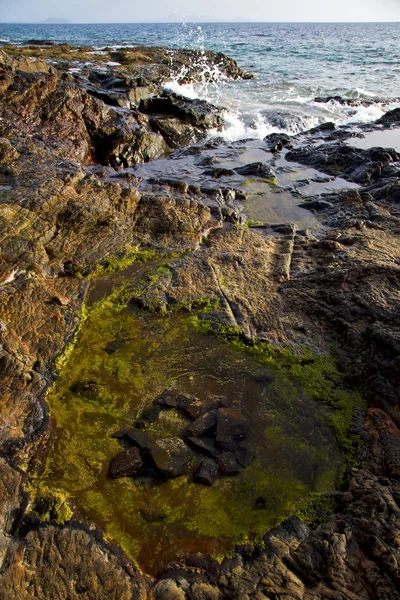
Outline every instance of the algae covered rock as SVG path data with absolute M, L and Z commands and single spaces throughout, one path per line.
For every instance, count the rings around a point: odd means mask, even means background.
M 182 439 L 174 437 L 155 440 L 147 450 L 149 456 L 158 472 L 164 477 L 168 479 L 174 478 L 190 472 L 193 455 Z

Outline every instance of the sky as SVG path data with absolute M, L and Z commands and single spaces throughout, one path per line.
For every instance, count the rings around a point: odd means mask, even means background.
M 232 21 L 236 20 L 281 22 L 286 21 L 332 21 L 336 22 L 347 21 L 400 21 L 400 0 L 200 0 L 146 0 L 145 2 L 136 0 L 55 0 L 0 0 L 0 22 L 38 22 L 51 18 L 64 18 L 74 23 L 131 22 L 210 20 Z

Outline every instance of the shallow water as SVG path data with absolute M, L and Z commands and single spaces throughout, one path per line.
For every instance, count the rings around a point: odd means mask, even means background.
M 80 512 L 101 527 L 108 539 L 116 541 L 147 573 L 155 573 L 171 560 L 200 551 L 219 557 L 239 543 L 258 539 L 267 530 L 292 513 L 297 502 L 311 493 L 331 491 L 335 486 L 335 476 L 343 463 L 331 432 L 326 423 L 327 409 L 306 395 L 295 381 L 270 369 L 245 352 L 207 335 L 194 332 L 185 316 L 156 317 L 137 308 L 117 308 L 108 300 L 93 306 L 79 336 L 75 347 L 61 371 L 61 378 L 47 398 L 54 427 L 52 445 L 44 471 L 39 480 L 39 487 L 65 493 Z M 250 432 L 245 444 L 255 455 L 255 460 L 236 477 L 221 478 L 210 488 L 192 482 L 191 477 L 183 476 L 168 482 L 158 483 L 145 478 L 112 480 L 107 477 L 109 460 L 121 450 L 121 443 L 109 436 L 116 431 L 131 424 L 165 387 L 206 399 L 211 393 L 230 400 L 249 420 Z M 160 421 L 153 429 L 161 428 L 166 435 L 177 434 L 186 424 L 173 410 L 161 413 Z M 104 351 L 108 342 L 119 340 L 120 348 L 110 356 Z M 78 385 L 87 382 L 94 384 L 86 391 Z
M 400 152 L 400 129 L 387 129 L 389 130 L 375 131 L 365 134 L 365 137 L 359 138 L 352 138 L 345 142 L 354 147 L 362 149 L 368 149 L 373 147 L 392 148 L 399 152 Z
M 305 167 L 285 160 L 286 151 L 275 155 L 268 151 L 267 143 L 260 140 L 246 140 L 228 144 L 221 143 L 217 148 L 203 146 L 192 154 L 184 150 L 178 150 L 168 158 L 136 166 L 131 171 L 142 180 L 140 184 L 140 191 L 144 193 L 151 190 L 151 178 L 165 178 L 181 181 L 208 189 L 229 188 L 244 192 L 247 198 L 242 203 L 242 212 L 246 219 L 268 223 L 291 222 L 301 229 L 319 227 L 319 222 L 313 213 L 299 206 L 303 202 L 311 197 L 319 196 L 344 189 L 357 189 L 358 185 L 347 181 L 342 178 L 328 176 L 314 169 Z M 210 170 L 218 168 L 234 169 L 255 162 L 261 162 L 270 166 L 276 175 L 269 181 L 256 177 L 245 177 L 233 172 L 227 175 L 216 178 L 209 174 Z M 213 160 L 208 166 L 202 166 L 204 159 Z

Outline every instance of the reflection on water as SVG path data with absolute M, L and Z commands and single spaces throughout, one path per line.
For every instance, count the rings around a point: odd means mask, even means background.
M 362 138 L 352 138 L 346 141 L 348 144 L 354 147 L 362 149 L 367 149 L 375 147 L 392 148 L 399 152 L 400 152 L 400 129 L 388 129 L 390 130 L 374 131 L 367 134 Z
M 107 300 L 93 306 L 58 382 L 49 395 L 48 402 L 54 424 L 53 444 L 40 484 L 66 493 L 79 511 L 101 527 L 108 538 L 116 541 L 147 573 L 153 573 L 173 559 L 202 551 L 218 557 L 240 543 L 257 538 L 292 512 L 295 502 L 311 493 L 332 490 L 341 459 L 330 430 L 325 423 L 326 409 L 305 395 L 297 383 L 268 369 L 253 357 L 213 337 L 193 332 L 185 316 L 156 317 L 139 309 L 120 309 Z M 195 395 L 204 400 L 211 394 L 227 398 L 249 419 L 250 431 L 246 444 L 256 459 L 236 477 L 221 478 L 210 488 L 192 482 L 191 477 L 183 476 L 163 483 L 142 479 L 122 478 L 114 481 L 107 477 L 109 460 L 121 450 L 121 443 L 109 436 L 118 429 L 129 426 L 164 388 Z M 161 414 L 160 426 L 167 433 L 176 433 L 183 424 L 177 415 L 172 411 Z M 119 348 L 111 355 L 105 351 L 106 344 L 117 340 Z

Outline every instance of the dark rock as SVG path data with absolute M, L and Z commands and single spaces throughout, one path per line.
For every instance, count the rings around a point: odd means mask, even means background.
M 249 425 L 248 421 L 240 412 L 233 408 L 220 408 L 217 412 L 217 436 L 219 437 L 226 436 L 232 439 L 239 441 L 246 437 L 249 429 Z
M 218 435 L 217 433 L 215 440 L 215 444 L 218 449 L 222 451 L 229 451 L 234 452 L 238 444 L 238 441 L 234 440 L 231 436 L 227 435 Z
M 211 178 L 230 177 L 234 175 L 235 175 L 235 171 L 231 169 L 219 167 L 215 167 L 215 168 L 204 171 L 204 174 L 213 177 Z
M 312 134 L 320 133 L 322 132 L 331 131 L 335 130 L 336 126 L 333 122 L 326 122 L 309 130 L 307 133 Z
M 209 459 L 204 459 L 201 463 L 194 475 L 194 482 L 206 485 L 211 486 L 215 480 L 217 476 L 219 468 L 217 463 L 213 460 Z
M 255 162 L 235 169 L 236 173 L 237 173 L 243 176 L 252 176 L 261 178 L 266 179 L 271 179 L 275 178 L 275 174 L 273 170 L 269 166 L 264 163 L 260 162 Z
M 214 442 L 210 440 L 192 437 L 186 439 L 194 448 L 194 449 L 207 455 L 211 457 L 217 456 L 218 452 L 215 447 Z
M 368 99 L 360 99 L 344 98 L 340 96 L 328 96 L 326 97 L 318 97 L 314 98 L 314 102 L 319 103 L 326 103 L 335 102 L 343 106 L 357 107 L 362 106 L 370 106 L 376 103 L 376 100 Z
M 236 459 L 239 465 L 243 467 L 247 467 L 251 462 L 253 460 L 254 456 L 246 447 L 240 445 L 235 449 L 234 454 Z
M 339 173 L 359 184 L 364 184 L 381 178 L 384 174 L 383 170 L 386 165 L 399 160 L 400 156 L 395 150 L 378 148 L 362 149 L 352 147 L 342 143 L 337 143 L 331 144 L 327 143 L 314 147 L 310 146 L 299 148 L 289 151 L 285 158 L 289 161 L 295 161 L 318 169 L 329 174 L 337 176 Z
M 141 428 L 147 428 L 150 424 L 154 423 L 158 420 L 161 408 L 157 405 L 153 405 L 144 409 L 142 413 L 140 418 L 136 422 L 136 427 Z
M 139 451 L 135 446 L 127 450 L 122 452 L 111 460 L 109 468 L 109 477 L 114 478 L 127 477 L 136 475 L 143 467 L 143 463 Z
M 222 110 L 203 100 L 191 100 L 164 90 L 163 95 L 141 100 L 139 106 L 140 112 L 151 115 L 155 115 L 180 118 L 183 121 L 201 130 L 215 129 L 221 129 L 223 124 Z
M 182 439 L 175 437 L 169 437 L 171 438 L 159 439 L 153 442 L 147 451 L 148 455 L 151 459 L 155 467 L 165 479 L 169 479 L 174 478 L 189 472 L 193 458 L 193 454 L 183 441 Z
M 174 393 L 171 390 L 165 389 L 160 396 L 159 396 L 152 402 L 155 404 L 162 407 L 173 408 L 177 407 L 177 400 Z
M 220 473 L 223 475 L 236 475 L 240 472 L 240 468 L 236 460 L 235 455 L 231 452 L 227 451 L 219 455 L 216 460 L 218 464 Z
M 194 420 L 200 416 L 203 404 L 197 397 L 193 396 L 188 396 L 180 393 L 176 400 L 176 405 L 179 410 L 188 418 Z
M 303 202 L 303 203 L 299 204 L 299 206 L 306 209 L 311 210 L 319 211 L 329 209 L 333 207 L 332 203 L 325 200 L 319 199 L 313 199 L 313 200 Z
M 264 141 L 267 142 L 269 151 L 274 153 L 280 151 L 285 147 L 290 148 L 292 147 L 292 140 L 290 136 L 285 134 L 272 133 L 274 134 L 270 134 L 264 138 Z
M 212 410 L 202 415 L 191 424 L 187 429 L 185 433 L 185 437 L 204 437 L 209 436 L 215 434 L 216 427 L 217 423 L 217 410 Z
M 125 431 L 125 437 L 138 448 L 142 451 L 145 451 L 152 445 L 153 441 L 149 434 L 139 429 L 135 428 L 132 428 Z
M 392 110 L 385 113 L 381 118 L 376 121 L 377 124 L 382 124 L 387 125 L 392 124 L 396 124 L 400 122 L 400 108 L 396 108 Z
M 120 342 L 116 341 L 112 341 L 107 344 L 105 348 L 105 352 L 110 355 L 116 352 L 121 346 Z

